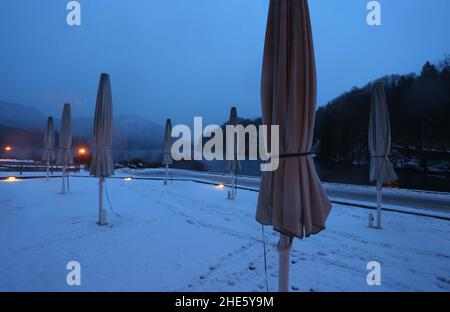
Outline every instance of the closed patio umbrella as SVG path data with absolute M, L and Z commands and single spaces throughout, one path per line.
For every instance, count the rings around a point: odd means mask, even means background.
M 53 162 L 55 158 L 54 150 L 55 148 L 55 139 L 54 128 L 53 117 L 49 116 L 47 121 L 47 125 L 45 129 L 44 136 L 44 145 L 43 160 L 46 164 L 46 178 L 48 181 L 49 175 L 49 170 L 50 162 Z
M 164 182 L 165 186 L 168 182 L 169 176 L 169 166 L 173 164 L 173 160 L 171 154 L 172 143 L 172 139 L 171 135 L 172 131 L 171 120 L 167 118 L 165 128 L 164 145 L 163 158 L 162 163 L 165 167 L 165 178 Z
M 384 87 L 383 82 L 376 82 L 373 87 L 373 92 L 372 97 L 369 123 L 368 138 L 369 151 L 371 156 L 370 175 L 370 181 L 372 182 L 376 181 L 377 185 L 377 228 L 381 228 L 381 205 L 382 187 L 383 183 L 387 183 L 397 180 L 398 178 L 388 157 L 391 146 L 391 135 L 389 115 Z
M 237 186 L 237 181 L 238 173 L 241 168 L 240 162 L 237 157 L 238 153 L 239 136 L 234 141 L 234 146 L 226 146 L 232 150 L 231 155 L 228 150 L 226 154 L 229 154 L 228 158 L 232 158 L 232 160 L 228 160 L 227 168 L 230 173 L 231 179 L 231 184 L 230 199 L 233 200 L 236 198 Z M 237 108 L 233 106 L 230 112 L 230 117 L 228 125 L 234 126 L 238 126 L 238 121 Z
M 302 239 L 325 229 L 325 222 L 331 210 L 331 204 L 323 188 L 316 172 L 311 152 L 316 109 L 316 72 L 313 41 L 307 0 L 270 0 L 264 52 L 261 93 L 263 125 L 279 125 L 279 135 L 280 160 L 278 169 L 272 172 L 263 172 L 257 207 L 256 220 L 263 225 L 272 225 L 275 231 L 280 233 L 278 248 L 280 258 L 279 267 L 279 291 L 289 291 L 289 257 L 294 237 Z M 268 137 L 267 142 L 272 141 Z
M 68 179 L 67 167 L 73 164 L 73 159 L 71 151 L 72 142 L 71 119 L 71 109 L 70 104 L 66 103 L 64 106 L 62 117 L 61 126 L 59 137 L 59 147 L 58 164 L 63 166 L 62 173 L 62 189 L 61 193 L 64 194 L 66 193 L 66 179 Z
M 100 78 L 95 111 L 93 132 L 93 145 L 92 158 L 90 166 L 90 175 L 97 177 L 99 177 L 99 225 L 106 225 L 106 212 L 103 208 L 103 195 L 105 178 L 114 175 L 114 166 L 110 150 L 112 142 L 112 96 L 111 91 L 110 78 L 108 74 L 102 73 Z

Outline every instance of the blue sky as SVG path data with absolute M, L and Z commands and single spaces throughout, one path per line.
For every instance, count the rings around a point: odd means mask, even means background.
M 259 95 L 261 63 L 268 6 L 269 0 L 80 0 L 82 8 L 82 26 L 72 28 L 66 24 L 66 0 L 16 0 L 0 2 L 0 99 L 33 106 L 48 114 L 60 115 L 63 103 L 67 101 L 73 104 L 73 116 L 93 116 L 99 74 L 104 71 L 111 74 L 115 115 L 127 114 L 138 115 L 163 124 L 165 117 L 172 117 L 176 123 L 191 123 L 194 115 L 204 116 L 207 122 L 221 122 L 228 118 L 230 108 L 236 104 L 240 116 L 255 117 L 260 115 Z M 314 34 L 318 72 L 318 105 L 323 104 L 354 86 L 360 86 L 384 74 L 418 72 L 425 61 L 437 61 L 450 51 L 449 28 L 450 0 L 382 0 L 382 27 L 369 27 L 366 22 L 368 0 L 309 0 Z

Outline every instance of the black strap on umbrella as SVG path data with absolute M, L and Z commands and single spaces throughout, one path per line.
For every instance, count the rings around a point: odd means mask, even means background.
M 381 159 L 389 157 L 386 155 L 384 156 L 371 156 L 371 158 L 381 158 Z
M 296 153 L 280 154 L 279 157 L 280 159 L 291 158 L 298 158 L 312 156 L 314 153 L 311 151 L 307 152 L 301 153 Z

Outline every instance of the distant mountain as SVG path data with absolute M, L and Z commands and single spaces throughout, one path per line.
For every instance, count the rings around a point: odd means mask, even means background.
M 114 120 L 113 132 L 114 144 L 114 148 L 138 150 L 141 149 L 149 149 L 162 148 L 164 132 L 163 126 L 143 118 L 135 116 L 120 116 Z
M 31 107 L 15 103 L 0 101 L 0 125 L 7 127 L 19 128 L 26 129 L 41 129 L 45 124 L 46 117 L 38 110 Z
M 86 137 L 84 138 L 90 139 L 92 135 L 93 131 L 93 120 L 90 118 L 80 117 L 82 118 L 72 118 L 72 130 L 73 136 Z M 61 126 L 61 119 L 57 118 L 54 117 L 54 128 L 58 133 Z M 40 128 L 45 128 L 45 122 L 43 127 Z
M 0 142 L 6 139 L 11 142 L 11 132 L 20 133 L 21 142 L 33 142 L 32 147 L 38 147 L 42 144 L 38 134 L 42 132 L 46 124 L 47 117 L 37 109 L 27 106 L 10 102 L 0 101 Z M 128 115 L 130 116 L 120 116 L 114 119 L 113 126 L 113 148 L 118 149 L 136 150 L 155 149 L 161 148 L 163 140 L 164 129 L 161 125 L 140 117 Z M 74 137 L 84 138 L 90 143 L 93 131 L 93 118 L 72 118 L 72 131 Z M 55 131 L 58 132 L 60 128 L 61 120 L 55 117 Z M 26 139 L 28 133 L 30 138 Z

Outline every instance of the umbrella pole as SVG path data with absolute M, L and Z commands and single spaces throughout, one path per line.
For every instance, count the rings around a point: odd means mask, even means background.
M 292 247 L 292 240 L 290 237 L 280 233 L 280 239 L 278 243 L 277 247 L 279 254 L 279 292 L 289 292 L 289 262 L 290 254 Z
M 235 173 L 235 184 L 234 193 L 234 197 L 235 199 L 237 194 L 238 178 L 238 164 L 236 164 Z
M 66 165 L 64 163 L 62 170 L 62 189 L 61 193 L 64 194 L 66 193 L 65 180 Z
M 46 179 L 48 182 L 49 176 L 49 162 L 47 159 L 46 166 Z
M 234 181 L 233 176 L 233 170 L 231 170 L 231 180 L 230 187 L 231 185 L 230 189 L 229 193 L 230 191 L 230 200 L 233 200 L 233 179 Z
M 167 185 L 168 184 L 169 174 L 168 167 L 168 163 L 166 163 L 165 168 L 165 178 L 164 185 Z
M 382 184 L 379 182 L 377 182 L 377 228 L 380 229 L 382 228 L 381 224 L 381 217 L 382 209 L 381 211 L 382 193 Z
M 234 182 L 233 195 L 233 199 L 236 199 L 237 187 L 237 172 L 235 172 L 234 177 Z
M 105 215 L 105 213 L 103 207 L 103 195 L 104 181 L 104 177 L 100 177 L 99 180 L 99 220 L 98 224 L 101 226 L 106 224 Z

